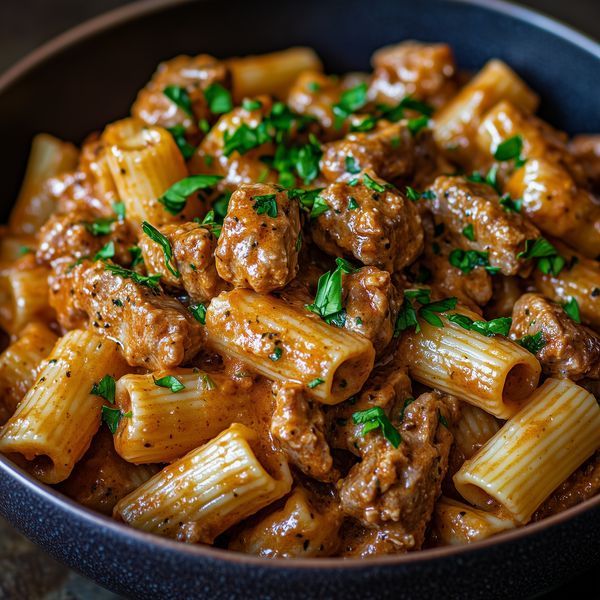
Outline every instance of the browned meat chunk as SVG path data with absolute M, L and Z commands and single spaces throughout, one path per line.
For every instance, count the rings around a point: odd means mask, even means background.
M 392 339 L 398 309 L 400 304 L 397 292 L 391 280 L 390 273 L 374 267 L 364 267 L 356 272 L 343 277 L 343 304 L 346 311 L 345 328 L 363 335 L 371 340 L 378 355 L 386 348 Z
M 445 44 L 427 44 L 411 41 L 407 41 L 399 44 L 382 48 L 373 54 L 372 61 L 374 72 L 369 91 L 370 98 L 381 103 L 396 104 L 409 95 L 419 100 L 427 102 L 438 108 L 446 102 L 457 90 L 455 62 L 451 48 Z
M 533 515 L 532 521 L 538 521 L 552 515 L 559 513 L 588 499 L 596 495 L 600 490 L 600 449 L 595 454 L 582 465 L 549 496 Z
M 287 193 L 277 186 L 265 184 L 247 184 L 239 187 L 231 197 L 215 254 L 217 271 L 222 278 L 236 287 L 248 287 L 260 293 L 267 293 L 283 287 L 295 277 L 298 269 L 298 262 L 300 223 L 298 202 L 290 200 Z
M 276 395 L 275 406 L 271 424 L 271 433 L 280 443 L 290 462 L 307 475 L 321 481 L 334 481 L 339 475 L 333 468 L 332 458 L 329 447 L 324 434 L 324 419 L 320 406 L 316 405 L 305 396 L 302 385 L 294 383 L 286 383 L 280 387 Z
M 164 250 L 160 244 L 145 235 L 140 239 L 139 243 L 148 272 L 162 274 L 161 282 L 170 287 L 177 289 L 184 289 L 193 302 L 203 302 L 211 299 L 225 289 L 226 284 L 219 276 L 216 269 L 214 254 L 218 240 L 210 229 L 191 222 L 179 225 L 175 224 L 165 226 L 160 231 L 166 237 L 170 244 L 173 256 L 170 264 L 172 269 L 179 273 L 178 277 L 166 266 Z
M 60 489 L 63 493 L 84 506 L 107 515 L 112 515 L 112 510 L 118 501 L 146 482 L 151 477 L 160 470 L 159 465 L 135 465 L 124 460 L 115 452 L 113 437 L 105 426 L 95 436 L 89 449 L 82 459 L 78 462 L 69 479 L 60 485 Z
M 579 135 L 574 138 L 569 145 L 569 150 L 582 169 L 592 188 L 595 193 L 600 193 L 600 135 Z
M 542 334 L 545 344 L 536 354 L 545 374 L 577 380 L 585 377 L 600 380 L 600 336 L 586 326 L 577 323 L 568 316 L 563 307 L 538 294 L 529 293 L 522 296 L 515 305 L 512 316 L 511 337 L 518 339 L 528 335 Z
M 190 139 L 199 138 L 198 122 L 203 119 L 210 119 L 211 114 L 204 90 L 215 83 L 229 89 L 231 76 L 226 66 L 210 55 L 200 55 L 192 57 L 182 55 L 160 64 L 149 83 L 140 91 L 136 100 L 131 109 L 132 115 L 140 119 L 149 125 L 156 125 L 168 128 L 178 125 L 183 125 Z M 191 107 L 191 114 L 185 108 L 174 102 L 164 92 L 168 86 L 182 87 L 189 99 Z
M 81 209 L 65 214 L 56 214 L 51 216 L 38 233 L 39 246 L 35 257 L 38 263 L 50 265 L 65 261 L 71 263 L 83 258 L 91 258 L 107 244 L 112 242 L 114 246 L 114 261 L 125 265 L 131 261 L 131 255 L 127 249 L 135 244 L 135 237 L 125 221 L 107 218 L 98 218 L 90 212 Z
M 271 112 L 272 102 L 269 97 L 261 96 L 256 99 L 260 104 L 250 110 L 243 107 L 237 107 L 220 118 L 201 143 L 189 164 L 190 173 L 207 173 L 221 175 L 225 178 L 220 183 L 220 188 L 233 190 L 240 184 L 261 181 L 276 181 L 275 173 L 270 170 L 261 158 L 275 153 L 274 144 L 267 139 L 261 139 L 258 145 L 245 141 L 239 144 L 234 143 L 238 131 L 246 132 L 245 137 L 258 141 L 257 129 Z
M 463 177 L 449 177 L 443 176 L 436 179 L 432 188 L 435 196 L 431 204 L 432 210 L 444 224 L 448 232 L 457 237 L 462 236 L 461 241 L 468 249 L 489 253 L 489 262 L 491 266 L 500 268 L 502 274 L 528 276 L 532 268 L 532 262 L 522 258 L 517 258 L 518 253 L 524 250 L 526 240 L 540 237 L 540 231 L 519 213 L 505 210 L 500 203 L 498 196 L 491 186 L 471 182 Z
M 420 549 L 423 542 L 426 527 L 431 517 L 435 503 L 441 492 L 441 483 L 447 469 L 449 452 L 453 437 L 448 426 L 457 419 L 459 410 L 456 400 L 437 391 L 423 394 L 413 402 L 404 407 L 402 418 L 398 417 L 395 421 L 402 438 L 398 448 L 394 448 L 381 434 L 379 429 L 368 433 L 366 443 L 361 449 L 362 461 L 352 468 L 339 487 L 342 510 L 359 521 L 363 526 L 393 529 L 398 543 L 395 548 L 396 552 Z
M 331 182 L 353 179 L 361 169 L 371 169 L 382 178 L 390 181 L 411 175 L 414 168 L 415 143 L 413 137 L 405 123 L 398 123 L 385 125 L 371 132 L 365 133 L 352 133 L 340 140 L 326 144 L 323 148 L 323 156 L 321 160 L 321 172 Z
M 351 255 L 366 265 L 373 265 L 391 272 L 401 269 L 413 262 L 423 249 L 423 231 L 420 218 L 413 203 L 405 198 L 401 193 L 379 178 L 371 170 L 357 175 L 357 184 L 341 182 L 330 184 L 320 195 L 330 208 L 316 219 L 312 228 L 313 241 L 324 251 L 334 256 Z
M 87 320 L 98 332 L 118 341 L 123 348 L 123 355 L 131 366 L 138 366 L 153 370 L 173 368 L 188 361 L 196 355 L 201 345 L 202 327 L 179 301 L 162 293 L 158 287 L 149 287 L 122 275 L 123 271 L 117 265 L 85 261 L 55 278 L 51 283 L 50 304 L 56 309 L 60 324 L 67 329 L 79 326 Z M 110 272 L 111 267 L 117 272 Z

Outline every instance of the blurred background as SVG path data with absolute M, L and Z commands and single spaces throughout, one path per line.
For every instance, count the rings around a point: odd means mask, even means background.
M 0 520 L 0 600 L 117 600 L 117 596 L 103 590 L 78 575 L 56 563 L 11 529 L 7 524 Z M 96 15 L 129 3 L 134 0 L 0 0 L 0 73 L 28 52 L 63 31 Z M 521 0 L 520 4 L 539 10 L 580 30 L 596 40 L 600 40 L 600 0 Z M 592 589 L 597 589 L 595 572 L 591 571 L 550 594 L 543 596 L 544 600 L 556 599 L 593 597 Z

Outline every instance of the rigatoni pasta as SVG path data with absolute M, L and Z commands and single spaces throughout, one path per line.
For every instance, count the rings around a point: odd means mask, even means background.
M 559 380 L 550 378 L 532 394 L 526 406 L 509 420 L 503 427 L 472 459 L 468 460 L 454 477 L 456 487 L 463 497 L 475 505 L 484 508 L 495 502 L 504 509 L 519 523 L 527 523 L 537 508 L 561 482 L 565 479 L 600 446 L 600 408 L 596 400 L 590 393 L 569 380 Z
M 288 466 L 284 459 L 277 463 L 277 472 L 269 473 L 257 458 L 252 446 L 256 439 L 256 433 L 241 424 L 233 424 L 207 444 L 191 452 L 163 470 L 134 492 L 119 502 L 115 508 L 115 515 L 136 528 L 183 540 L 211 543 L 215 537 L 234 524 L 251 515 L 289 492 L 292 482 Z

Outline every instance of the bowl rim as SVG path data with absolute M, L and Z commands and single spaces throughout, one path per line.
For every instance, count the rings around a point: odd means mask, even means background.
M 428 562 L 458 555 L 464 555 L 532 536 L 547 528 L 552 528 L 600 506 L 600 494 L 562 512 L 526 526 L 511 530 L 472 544 L 434 548 L 398 555 L 373 556 L 368 559 L 331 557 L 323 558 L 298 558 L 291 561 L 271 559 L 198 544 L 187 544 L 135 529 L 77 503 L 54 488 L 40 482 L 4 456 L 0 454 L 0 475 L 12 478 L 44 502 L 48 502 L 93 526 L 108 530 L 118 537 L 131 541 L 153 545 L 171 553 L 182 553 L 192 557 L 218 560 L 245 566 L 258 566 L 270 569 L 317 569 L 363 570 L 371 568 Z M 0 95 L 28 73 L 75 44 L 133 20 L 177 6 L 203 0 L 139 0 L 101 14 L 71 28 L 47 41 L 26 55 L 0 75 Z M 501 0 L 441 0 L 448 3 L 471 5 L 509 16 L 544 30 L 573 44 L 600 60 L 600 44 L 590 37 L 563 23 L 538 11 Z

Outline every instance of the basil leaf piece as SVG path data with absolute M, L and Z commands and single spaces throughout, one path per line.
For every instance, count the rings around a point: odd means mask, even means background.
M 179 278 L 181 275 L 178 269 L 177 269 L 171 264 L 173 256 L 171 245 L 168 239 L 156 229 L 156 228 L 146 221 L 142 222 L 142 230 L 148 237 L 161 246 L 163 251 L 165 264 L 170 273 L 172 273 L 175 277 Z
M 484 267 L 489 273 L 494 274 L 501 270 L 497 267 L 490 266 L 489 261 L 489 253 L 481 251 L 471 250 L 454 249 L 450 253 L 448 258 L 451 265 L 459 269 L 466 274 L 470 273 L 475 267 Z
M 500 198 L 500 204 L 507 212 L 511 212 L 520 213 L 522 208 L 523 200 L 521 199 L 517 199 L 513 200 L 507 193 Z
M 126 217 L 126 208 L 124 203 L 122 202 L 116 202 L 112 204 L 112 206 L 113 210 L 119 221 L 124 221 Z
M 180 213 L 186 206 L 188 196 L 200 190 L 214 187 L 223 177 L 219 175 L 198 174 L 187 177 L 173 184 L 158 200 L 161 204 L 163 204 L 168 212 L 175 215 Z

